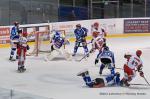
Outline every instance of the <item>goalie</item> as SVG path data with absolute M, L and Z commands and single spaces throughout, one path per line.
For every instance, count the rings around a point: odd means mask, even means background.
M 71 55 L 64 49 L 64 45 L 69 44 L 69 41 L 65 39 L 64 35 L 61 35 L 63 34 L 58 31 L 53 31 L 53 34 L 50 40 L 50 52 L 49 53 L 45 58 L 46 62 L 48 60 L 52 60 L 56 57 L 61 54 L 62 56 L 63 54 L 63 57 L 67 60 L 71 60 Z

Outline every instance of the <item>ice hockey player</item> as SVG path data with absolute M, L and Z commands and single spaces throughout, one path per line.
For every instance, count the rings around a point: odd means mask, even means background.
M 92 53 L 96 51 L 97 49 L 100 53 L 105 45 L 106 47 L 105 39 L 97 37 L 99 38 L 95 39 L 94 43 L 92 45 L 92 49 L 91 47 L 90 53 Z
M 80 26 L 82 25 L 78 24 L 76 26 L 76 30 L 75 28 L 74 32 L 76 39 L 75 43 L 74 52 L 72 56 L 75 56 L 77 52 L 78 48 L 79 47 L 80 47 L 81 42 L 82 44 L 83 49 L 84 47 L 84 54 L 89 54 L 88 53 L 88 49 L 86 39 L 87 34 L 88 30 L 85 28 Z M 87 55 L 87 56 L 88 56 L 89 55 Z
M 91 30 L 93 38 L 95 38 L 99 36 L 99 37 L 104 38 L 108 35 L 107 34 L 104 28 L 100 27 L 98 22 L 96 22 L 91 26 Z
M 107 67 L 109 69 L 110 69 L 111 74 L 114 74 L 115 72 L 115 62 L 114 53 L 111 51 L 110 51 L 108 46 L 105 46 L 102 51 L 98 52 L 100 53 L 98 54 L 96 60 L 95 58 L 95 63 L 96 65 L 99 61 L 100 59 L 101 62 L 99 74 L 101 75 L 103 70 L 103 69 Z
M 16 52 L 18 40 L 19 38 L 18 32 L 19 28 L 19 24 L 20 23 L 16 22 L 14 23 L 14 27 L 12 27 L 10 37 L 11 51 L 9 60 L 14 61 L 15 61 L 17 57 L 18 57 Z
M 50 45 L 51 43 L 51 48 L 49 53 L 45 58 L 46 62 L 48 60 L 52 60 L 53 59 L 57 56 L 61 54 L 62 55 L 64 56 L 66 60 L 71 60 L 71 58 L 72 58 L 70 54 L 65 50 L 63 45 L 69 44 L 69 41 L 62 35 L 61 34 L 59 31 L 56 30 L 52 32 L 55 32 L 51 38 L 50 43 L 51 41 Z
M 140 58 L 141 54 L 142 56 L 142 51 L 141 50 L 137 50 L 136 53 L 136 55 L 132 55 L 128 53 L 124 55 L 124 58 L 128 59 L 127 60 L 126 64 L 125 62 L 123 69 L 124 67 L 124 76 L 122 80 L 121 81 L 121 86 L 130 86 L 129 82 L 133 80 L 133 79 L 136 75 L 136 71 L 138 71 L 141 77 L 144 77 L 144 74 L 142 70 L 143 64 L 142 65 L 142 60 Z
M 91 41 L 92 45 L 92 47 L 95 47 L 95 43 L 97 40 L 98 39 L 103 39 L 106 44 L 106 38 L 104 38 L 108 35 L 107 34 L 104 28 L 100 27 L 98 22 L 95 22 L 91 27 L 92 37 L 93 37 Z
M 91 80 L 91 78 L 89 74 L 88 70 L 84 70 L 84 71 L 78 73 L 77 76 L 82 76 L 83 79 L 86 85 L 91 88 L 99 88 L 109 86 L 120 86 L 120 73 L 118 72 L 114 73 L 112 76 L 112 74 L 105 76 L 107 77 L 101 78 L 97 78 L 93 80 Z
M 26 32 L 22 32 L 22 30 L 19 30 L 18 32 L 20 36 L 19 39 L 19 41 L 17 47 L 18 61 L 18 70 L 19 72 L 23 72 L 27 69 L 25 69 L 25 64 L 24 66 L 26 58 L 26 53 L 28 49 L 29 51 L 29 46 L 27 44 L 27 33 Z

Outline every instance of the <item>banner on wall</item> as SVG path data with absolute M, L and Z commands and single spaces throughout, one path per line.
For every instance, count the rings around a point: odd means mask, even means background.
M 130 19 L 116 18 L 114 19 L 97 19 L 91 20 L 73 21 L 64 22 L 46 23 L 32 24 L 24 25 L 20 25 L 23 30 L 23 31 L 27 32 L 29 36 L 28 35 L 28 40 L 30 41 L 34 41 L 35 39 L 35 33 L 38 31 L 42 36 L 42 34 L 46 37 L 44 38 L 48 38 L 48 36 L 51 30 L 61 30 L 65 31 L 67 39 L 68 38 L 70 38 L 75 37 L 74 32 L 75 29 L 77 24 L 81 24 L 81 26 L 87 28 L 88 30 L 88 34 L 90 37 L 91 33 L 91 25 L 92 25 L 96 22 L 98 22 L 100 26 L 100 27 L 104 28 L 107 33 L 110 34 L 115 34 L 132 33 L 150 33 L 150 19 L 148 18 L 140 18 Z M 12 26 L 6 26 L 8 27 L 0 26 L 0 44 L 2 44 L 9 43 L 9 39 L 10 31 Z
M 79 24 L 81 24 L 81 26 L 86 28 L 88 29 L 88 33 L 89 37 L 91 34 L 91 30 L 92 30 L 91 26 L 96 22 L 98 23 L 100 27 L 98 28 L 102 29 L 101 28 L 105 29 L 106 32 L 110 34 L 114 34 L 112 33 L 116 34 L 117 32 L 115 31 L 118 31 L 118 34 L 120 30 L 117 30 L 116 20 L 115 22 L 114 19 L 108 19 L 110 20 L 106 19 L 108 20 L 104 19 L 94 19 L 96 20 L 91 20 L 77 21 L 66 22 L 62 22 L 52 23 L 52 29 L 57 30 L 65 30 L 66 35 L 68 38 L 71 37 L 75 37 L 74 32 L 75 28 L 76 30 L 76 25 Z M 120 29 L 119 27 L 118 29 Z
M 150 33 L 150 19 L 125 19 L 124 22 L 124 33 Z
M 0 44 L 5 44 L 10 42 L 10 28 L 8 27 L 1 27 L 0 30 Z
M 37 32 L 40 33 L 41 36 L 44 37 L 44 41 L 45 40 L 49 38 L 49 26 L 47 25 L 39 25 L 41 26 L 36 25 L 38 26 L 35 26 L 31 27 L 33 26 L 27 27 L 22 27 L 25 33 L 26 31 L 28 35 L 27 38 L 28 41 L 35 41 L 35 36 Z
M 52 30 L 58 30 L 65 31 L 66 37 L 73 37 L 74 33 L 74 30 L 75 26 L 74 28 L 75 23 L 73 21 L 71 25 L 69 22 L 60 22 L 58 23 L 52 23 Z

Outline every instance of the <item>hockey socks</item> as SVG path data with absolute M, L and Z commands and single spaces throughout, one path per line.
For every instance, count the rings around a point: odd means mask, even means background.
M 16 48 L 11 48 L 11 51 L 9 60 L 15 61 L 16 57 Z

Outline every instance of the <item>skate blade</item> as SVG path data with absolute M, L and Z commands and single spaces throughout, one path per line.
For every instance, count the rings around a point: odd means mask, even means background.
M 26 71 L 27 70 L 17 70 L 18 73 L 22 73 Z

